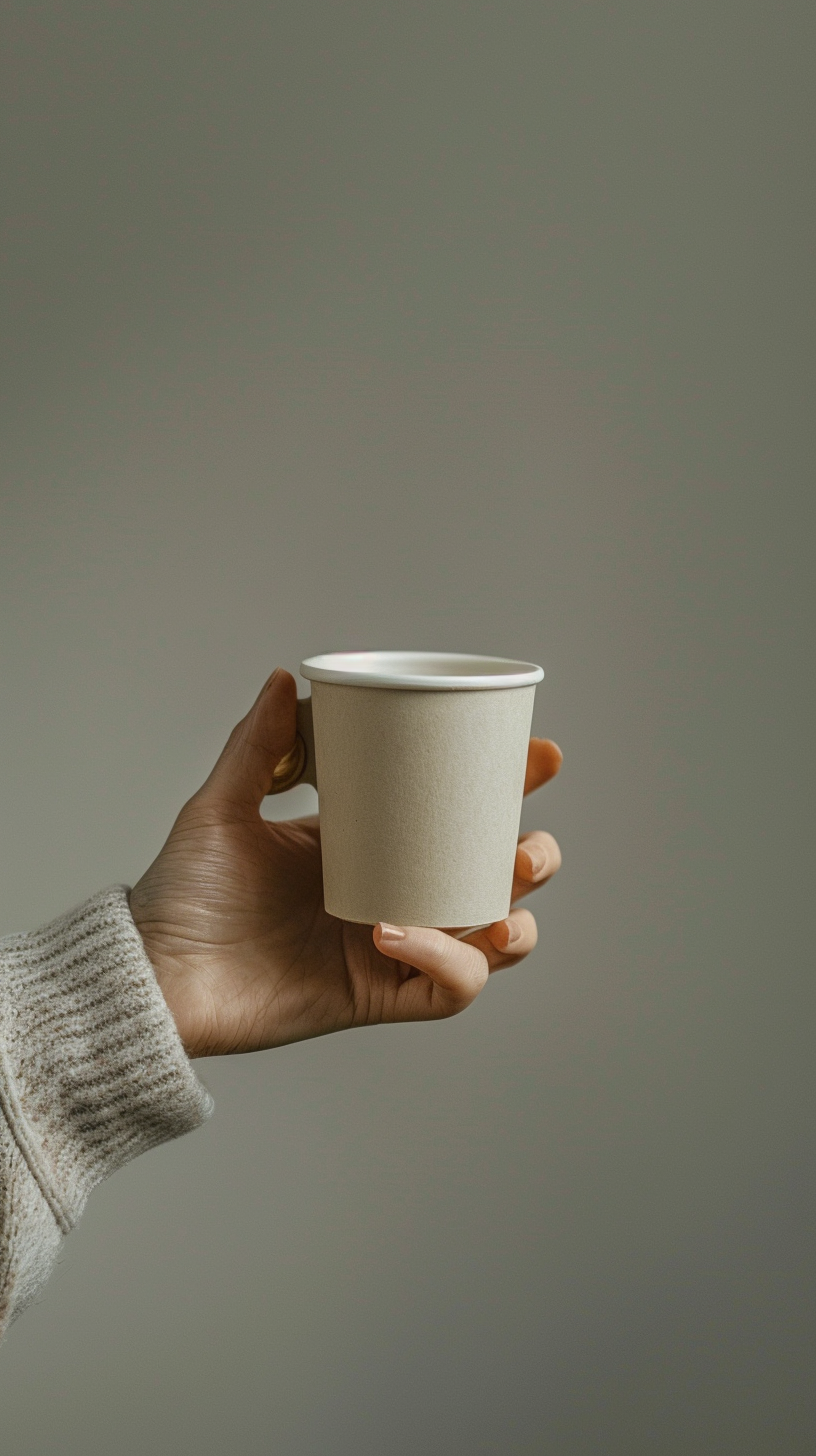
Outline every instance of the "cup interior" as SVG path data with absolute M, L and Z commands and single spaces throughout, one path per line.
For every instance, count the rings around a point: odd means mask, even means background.
M 544 675 L 542 667 L 527 662 L 488 656 L 454 653 L 405 651 L 327 652 L 307 659 L 301 665 L 302 676 L 313 681 L 398 689 L 445 690 L 478 690 L 530 686 L 540 682 Z

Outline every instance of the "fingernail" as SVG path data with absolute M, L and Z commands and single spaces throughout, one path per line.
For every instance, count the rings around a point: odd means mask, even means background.
M 265 685 L 264 691 L 268 691 L 282 670 L 279 665 L 269 677 Z
M 406 932 L 403 928 L 393 925 L 381 922 L 378 927 L 380 941 L 387 944 L 400 942 L 406 938 Z
M 508 919 L 503 922 L 507 932 L 506 948 L 515 943 L 520 939 L 522 934 L 520 926 L 513 919 Z
M 525 848 L 526 855 L 530 864 L 531 876 L 532 880 L 537 880 L 544 874 L 548 862 L 546 853 L 539 849 L 530 850 L 532 849 Z

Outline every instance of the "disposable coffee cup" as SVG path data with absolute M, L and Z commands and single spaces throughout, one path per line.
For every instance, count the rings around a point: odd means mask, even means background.
M 544 670 L 531 663 L 462 654 L 374 651 L 329 653 L 309 658 L 301 664 L 301 674 L 311 682 L 311 698 L 298 700 L 298 750 L 273 792 L 306 781 L 318 788 L 325 906 L 334 917 L 367 924 L 380 922 L 453 928 L 490 924 L 509 912 L 535 688 Z

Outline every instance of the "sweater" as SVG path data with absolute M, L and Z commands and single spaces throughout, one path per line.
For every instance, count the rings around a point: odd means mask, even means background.
M 0 1335 L 44 1285 L 63 1239 L 77 1221 L 92 1189 L 107 1176 L 140 1153 L 198 1127 L 211 1113 L 213 1102 L 193 1071 L 129 910 L 127 887 L 119 886 L 104 891 L 39 930 L 0 940 Z

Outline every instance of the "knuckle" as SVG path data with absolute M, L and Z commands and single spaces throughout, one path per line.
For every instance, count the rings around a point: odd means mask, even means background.
M 231 752 L 236 750 L 240 744 L 244 735 L 246 719 L 243 719 L 234 726 L 229 735 L 226 746 L 226 749 Z
M 472 1003 L 481 987 L 474 988 L 461 986 L 447 992 L 443 1018 L 448 1019 L 465 1011 Z
M 475 997 L 481 990 L 488 979 L 489 969 L 485 955 L 475 947 L 471 947 L 471 953 L 468 958 L 467 969 L 467 980 L 469 999 Z
M 433 938 L 432 943 L 433 960 L 438 971 L 447 972 L 451 967 L 457 947 L 457 942 L 443 932 L 434 930 L 431 934 Z

